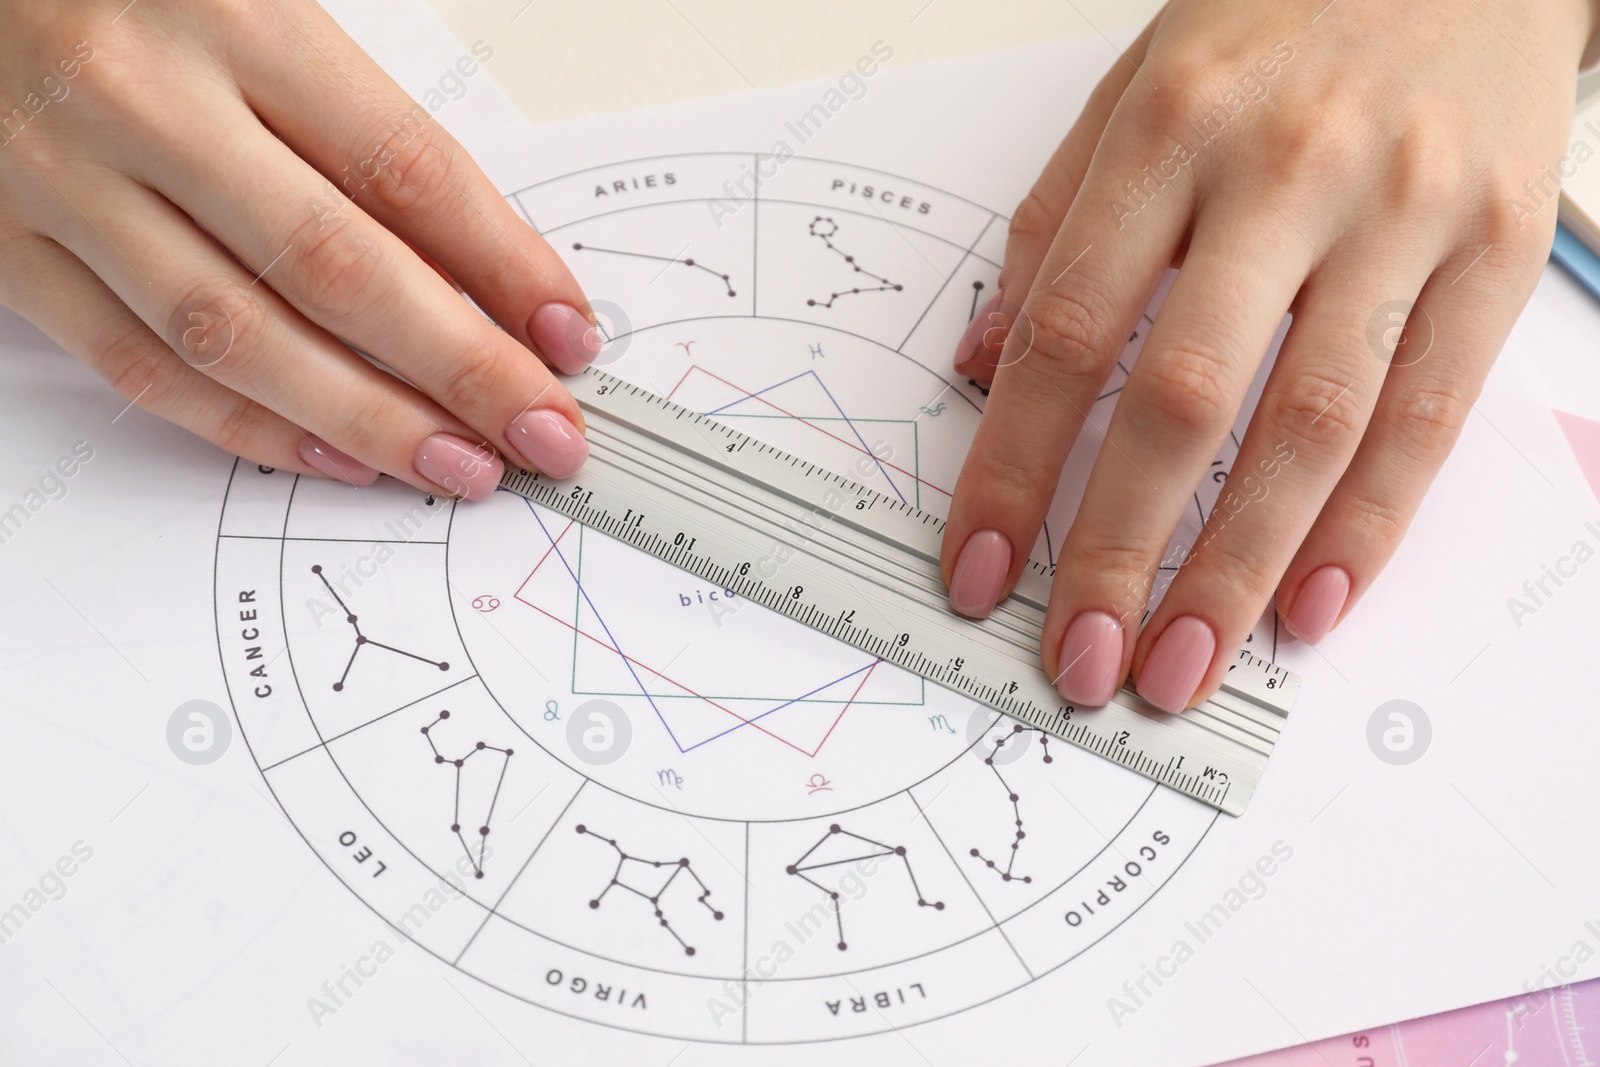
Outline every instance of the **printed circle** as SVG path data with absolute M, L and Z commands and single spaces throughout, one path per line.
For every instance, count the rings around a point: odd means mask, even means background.
M 215 703 L 206 700 L 198 699 L 186 702 L 174 710 L 167 722 L 166 735 L 169 748 L 176 757 L 185 763 L 196 766 L 210 765 L 220 759 L 230 747 L 232 736 L 231 716 Z
M 601 347 L 591 365 L 605 366 L 615 363 L 625 355 L 630 345 L 633 334 L 633 323 L 622 307 L 608 300 L 600 299 L 591 301 L 591 309 L 597 321 L 597 325 L 583 327 L 584 337 L 573 339 L 581 343 L 591 333 L 598 333 L 601 341 Z M 573 329 L 579 329 L 578 324 L 581 320 L 573 319 Z
M 616 703 L 603 699 L 592 699 L 578 706 L 568 721 L 566 733 L 569 748 L 576 758 L 589 765 L 602 766 L 616 762 L 626 754 L 632 739 L 632 727 L 627 713 Z
M 1431 743 L 1432 732 L 1430 719 L 1420 706 L 1406 700 L 1398 699 L 1386 702 L 1374 710 L 1367 723 L 1366 735 L 1369 748 L 1380 760 L 1391 765 L 1402 766 L 1416 762 L 1425 754 Z

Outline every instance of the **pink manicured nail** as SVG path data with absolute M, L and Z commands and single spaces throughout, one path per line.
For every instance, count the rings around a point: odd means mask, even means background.
M 1335 565 L 1325 565 L 1312 572 L 1301 584 L 1293 605 L 1285 620 L 1289 628 L 1304 641 L 1315 645 L 1329 632 L 1348 598 L 1351 582 L 1349 574 L 1342 568 Z
M 1182 616 L 1168 624 L 1145 661 L 1136 684 L 1137 693 L 1150 703 L 1168 712 L 1176 713 L 1184 711 L 1210 667 L 1216 648 L 1215 634 L 1206 622 L 1194 616 Z
M 453 434 L 435 433 L 423 441 L 414 455 L 413 465 L 418 474 L 442 487 L 452 495 L 469 500 L 481 500 L 491 495 L 497 486 L 504 469 L 502 461 L 488 445 L 474 443 Z
M 602 341 L 600 332 L 576 309 L 569 305 L 553 302 L 542 305 L 533 312 L 528 323 L 528 333 L 537 351 L 561 372 L 575 375 L 591 364 L 600 350 Z
M 588 457 L 589 449 L 586 440 L 569 420 L 557 412 L 547 409 L 524 411 L 510 423 L 506 432 L 507 439 L 530 467 L 553 478 L 564 479 L 577 471 Z
M 991 613 L 999 599 L 1011 562 L 1011 546 L 1004 534 L 994 530 L 981 530 L 970 535 L 958 556 L 949 588 L 949 600 L 952 608 L 957 614 L 976 619 L 985 618 Z
M 316 436 L 307 434 L 300 441 L 297 450 L 302 462 L 331 477 L 357 487 L 371 486 L 378 478 L 379 472 L 347 455 Z
M 1095 707 L 1103 706 L 1110 701 L 1122 679 L 1123 636 L 1121 623 L 1110 614 L 1100 611 L 1085 611 L 1077 615 L 1068 626 L 1061 647 L 1057 687 L 1063 699 L 1071 703 Z
M 981 356 L 983 348 L 990 347 L 994 355 L 998 356 L 999 346 L 985 344 L 986 337 L 990 342 L 1004 339 L 1003 323 L 995 321 L 994 314 L 1001 305 L 1002 295 L 997 293 L 977 309 L 964 331 L 956 347 L 953 360 L 954 367 L 959 370 L 968 363 Z M 1000 329 L 995 334 L 988 333 L 992 329 Z

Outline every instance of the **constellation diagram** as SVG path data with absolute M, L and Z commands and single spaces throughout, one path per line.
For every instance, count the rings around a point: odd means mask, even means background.
M 829 250 L 840 256 L 857 273 L 862 274 L 883 284 L 864 288 L 860 287 L 831 293 L 826 301 L 807 299 L 807 305 L 831 308 L 836 300 L 845 295 L 854 295 L 866 292 L 889 291 L 902 291 L 903 286 L 863 268 L 855 261 L 855 257 L 836 246 L 832 240 L 841 228 L 833 218 L 818 215 L 807 228 L 811 236 L 821 239 Z
M 905 846 L 891 846 L 842 829 L 838 823 L 830 825 L 828 832 L 794 863 L 786 866 L 786 874 L 797 876 L 830 898 L 835 917 L 838 936 L 837 948 L 843 952 L 848 946 L 843 930 L 840 894 L 836 889 L 830 889 L 812 878 L 808 872 L 892 856 L 900 859 L 916 895 L 918 907 L 930 907 L 942 911 L 945 907 L 944 901 L 929 901 L 924 898 L 907 855 Z M 828 843 L 842 837 L 869 846 L 870 851 L 835 859 L 818 859 L 813 861 L 812 857 Z
M 320 563 L 311 567 L 312 573 L 316 575 L 345 614 L 345 620 L 354 630 L 354 647 L 339 680 L 333 683 L 332 688 L 335 692 L 343 691 L 351 669 L 361 649 L 369 645 L 405 657 L 431 664 L 442 671 L 449 671 L 449 662 L 430 660 L 423 656 L 374 640 L 363 634 L 360 628 L 357 615 L 351 611 L 329 582 Z
M 686 955 L 695 956 L 696 948 L 685 942 L 672 927 L 662 906 L 662 897 L 680 874 L 687 874 L 702 891 L 696 899 L 718 922 L 724 918 L 724 913 L 714 908 L 708 901 L 711 891 L 693 870 L 690 860 L 686 857 L 675 860 L 652 860 L 627 854 L 615 841 L 587 829 L 586 825 L 578 824 L 575 828 L 578 834 L 594 837 L 609 844 L 617 853 L 617 865 L 608 883 L 588 905 L 593 909 L 598 909 L 605 895 L 615 888 L 627 891 L 649 902 L 660 924 L 684 949 Z M 670 869 L 665 878 L 654 890 L 641 889 L 622 880 L 625 870 L 630 862 L 643 869 L 640 878 L 664 867 Z
M 474 869 L 476 879 L 483 878 L 486 843 L 493 815 L 513 752 L 512 748 L 498 748 L 480 740 L 464 756 L 448 757 L 441 752 L 431 733 L 432 729 L 450 718 L 449 710 L 442 710 L 431 724 L 422 727 L 420 732 L 426 737 L 434 755 L 434 762 L 439 765 L 452 764 L 455 773 L 454 810 L 450 831 L 455 834 Z M 476 857 L 464 834 L 461 815 L 462 783 L 466 761 L 484 752 L 498 753 L 501 758 L 499 772 L 494 791 L 477 832 L 478 846 Z
M 730 276 L 699 263 L 693 258 L 681 258 L 605 248 L 574 242 L 572 248 L 576 251 L 588 251 L 653 260 L 666 263 L 670 266 L 675 264 L 703 272 L 720 280 L 723 284 L 728 297 L 736 297 L 736 291 L 731 287 Z
M 994 859 L 985 859 L 977 847 L 970 849 L 971 856 L 984 862 L 987 868 L 995 871 L 1004 882 L 1016 880 L 1031 884 L 1031 876 L 1014 874 L 1014 868 L 1020 847 L 1025 835 L 1019 796 L 1007 782 L 1001 771 L 996 759 L 1003 747 L 1027 733 L 1038 733 L 1043 747 L 1042 763 L 1049 764 L 1054 761 L 1049 751 L 1049 734 L 1037 728 L 1014 723 L 1012 733 L 995 739 L 992 750 L 984 760 L 1007 795 L 1012 807 L 1016 830 L 1009 850 L 1010 854 L 1003 870 Z
M 1107 936 L 1134 942 L 1151 932 L 1117 931 L 1183 867 L 1218 813 L 1089 753 L 972 715 L 973 701 L 507 492 L 467 506 L 386 479 L 355 498 L 281 470 L 238 463 L 223 498 L 213 579 L 221 663 L 251 760 L 312 851 L 358 898 L 396 927 L 446 879 L 464 892 L 412 939 L 439 962 L 516 999 L 523 1009 L 666 1039 L 758 1047 L 851 1039 L 979 1010 L 1062 968 L 1087 975 L 1109 953 L 1083 951 Z M 964 327 L 988 315 L 1004 253 L 1004 217 L 909 178 L 796 157 L 738 213 L 726 216 L 724 182 L 750 163 L 750 153 L 693 154 L 613 163 L 522 188 L 510 200 L 583 273 L 585 286 L 618 302 L 607 372 L 913 507 L 943 515 L 985 404 L 951 372 L 949 353 Z M 227 643 L 256 600 L 307 607 L 283 620 L 285 678 Z M 1034 555 L 1054 563 L 1076 488 L 1090 473 L 1098 439 L 1074 454 Z M 931 205 L 875 219 L 840 202 L 838 180 Z M 1094 398 L 1094 424 L 1102 427 L 1151 328 L 1146 320 Z M 637 173 L 642 183 L 622 218 L 590 195 Z M 1200 487 L 1209 507 L 1235 454 L 1228 450 Z M 1053 789 L 1096 820 L 1055 819 Z M 1529 1062 L 1527 1026 L 1516 1032 L 1516 1051 Z M 1120 905 L 1089 908 L 1104 888 Z M 605 716 L 577 711 L 604 700 Z

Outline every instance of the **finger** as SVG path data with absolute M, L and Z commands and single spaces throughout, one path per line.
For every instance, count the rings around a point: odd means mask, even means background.
M 50 193 L 56 211 L 51 236 L 101 278 L 131 311 L 195 371 L 274 412 L 366 466 L 396 476 L 423 490 L 476 499 L 492 493 L 503 469 L 498 458 L 467 427 L 399 379 L 379 369 L 309 323 L 266 286 L 259 284 L 166 200 L 132 182 L 78 177 L 83 189 L 66 180 Z
M 334 215 L 307 211 L 305 205 L 321 186 L 321 179 L 235 101 L 219 99 L 202 107 L 200 129 L 221 130 L 222 146 L 192 144 L 162 155 L 155 184 L 310 320 L 379 359 L 475 431 L 472 436 L 517 459 L 522 465 L 562 478 L 574 473 L 587 457 L 578 405 L 549 369 L 459 298 L 437 273 L 408 251 L 403 243 L 354 204 L 343 203 Z M 232 159 L 253 160 L 250 182 L 240 183 Z
M 1191 547 L 1185 548 L 1168 591 L 1143 629 L 1131 666 L 1142 694 L 1170 710 L 1196 704 L 1216 691 L 1326 500 L 1344 473 L 1369 424 L 1388 367 L 1368 349 L 1367 329 L 1372 309 L 1403 294 L 1407 304 L 1439 260 L 1441 250 L 1386 234 L 1365 247 L 1343 246 L 1334 253 L 1344 265 L 1342 274 L 1322 264 L 1299 294 L 1294 319 L 1218 499 Z M 1161 657 L 1173 662 L 1186 634 L 1215 650 L 1208 665 L 1199 659 L 1177 671 L 1183 682 L 1162 693 Z M 1194 671 L 1202 672 L 1187 694 Z
M 227 452 L 259 464 L 309 475 L 324 475 L 364 487 L 377 479 L 378 472 L 328 446 L 277 414 L 218 383 L 186 364 L 77 258 L 49 238 L 29 235 L 15 238 L 10 251 L 14 263 L 26 263 L 26 270 L 5 270 L 5 302 L 102 377 L 126 400 L 211 442 Z
M 1152 583 L 1173 532 L 1231 427 L 1253 376 L 1315 255 L 1276 216 L 1266 217 L 1244 195 L 1210 201 L 1200 213 L 1184 270 L 1178 275 L 1120 396 L 1075 519 L 1060 549 L 1044 634 L 1043 663 L 1067 700 L 1088 704 L 1104 703 L 1127 674 L 1138 627 Z M 1169 628 L 1160 651 L 1137 677 L 1140 695 L 1168 711 L 1181 711 L 1216 654 L 1216 634 L 1185 620 Z M 1093 625 L 1087 646 L 1083 627 Z M 1087 613 L 1092 623 L 1076 622 Z
M 515 211 L 452 136 L 412 99 L 315 3 L 257 6 L 270 47 L 246 49 L 235 69 L 247 100 L 277 136 L 380 223 L 431 257 L 508 333 L 563 373 L 577 373 L 594 360 L 601 337 L 587 317 L 588 301 L 563 261 Z M 478 75 L 480 47 L 463 57 L 456 73 L 464 78 Z
M 943 538 L 941 568 L 955 612 L 970 617 L 985 617 L 1016 581 L 1054 495 L 1064 461 L 1127 336 L 1147 302 L 1188 221 L 1191 199 L 1182 187 L 1145 209 L 1138 234 L 1118 231 L 1118 218 L 1106 208 L 1122 175 L 1138 171 L 1144 143 L 1134 135 L 1101 147 L 1092 164 L 1081 195 L 1074 201 L 1021 309 L 1024 325 L 1010 330 L 984 414 L 960 474 Z
M 1390 367 L 1366 436 L 1277 586 L 1276 607 L 1291 632 L 1313 644 L 1321 640 L 1349 611 L 1387 565 L 1469 416 L 1487 374 L 1538 277 L 1542 253 L 1527 251 L 1527 234 L 1514 233 L 1501 240 L 1476 242 L 1446 259 L 1424 287 L 1406 321 L 1405 339 Z
M 1144 60 L 1151 37 L 1160 18 L 1153 19 L 1094 88 L 1082 112 L 1011 219 L 998 292 L 979 308 L 955 347 L 954 370 L 987 386 L 992 382 L 1005 337 L 1017 311 L 1016 302 L 1008 307 L 1004 297 L 1005 291 L 1026 295 L 1079 189 L 1109 119 Z

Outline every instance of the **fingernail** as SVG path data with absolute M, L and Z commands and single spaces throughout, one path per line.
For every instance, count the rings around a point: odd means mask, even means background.
M 379 472 L 337 449 L 314 435 L 305 434 L 299 443 L 297 450 L 302 461 L 330 477 L 358 487 L 368 487 L 378 479 Z
M 1216 648 L 1216 638 L 1210 626 L 1198 617 L 1183 616 L 1170 623 L 1162 633 L 1145 661 L 1136 684 L 1138 695 L 1162 710 L 1175 713 L 1185 710 L 1211 664 Z
M 474 443 L 456 435 L 441 432 L 433 434 L 422 442 L 414 456 L 413 465 L 418 474 L 442 487 L 452 495 L 469 500 L 481 500 L 491 495 L 498 484 L 504 469 L 502 461 L 488 445 Z
M 1329 632 L 1347 600 L 1351 585 L 1350 576 L 1344 569 L 1335 565 L 1325 565 L 1312 572 L 1301 584 L 1293 605 L 1285 620 L 1289 628 L 1304 641 L 1315 645 Z
M 987 332 L 1002 325 L 993 321 L 991 317 L 1000 307 L 1002 296 L 997 293 L 977 309 L 964 331 L 956 347 L 952 365 L 958 370 L 981 354 Z M 998 333 L 991 335 L 991 339 L 1003 339 L 1003 329 Z M 992 346 L 998 354 L 999 346 Z
M 553 478 L 564 479 L 577 471 L 588 457 L 589 449 L 586 440 L 571 422 L 559 413 L 546 408 L 523 412 L 509 424 L 506 433 L 507 438 L 529 467 Z
M 981 530 L 970 535 L 958 556 L 949 588 L 949 600 L 952 608 L 957 614 L 976 619 L 986 618 L 998 602 L 1011 562 L 1011 548 L 1006 536 L 996 530 Z
M 1122 626 L 1116 618 L 1102 611 L 1083 611 L 1073 619 L 1066 630 L 1060 653 L 1057 687 L 1063 699 L 1071 703 L 1097 707 L 1108 704 L 1120 684 L 1123 650 Z
M 560 372 L 575 375 L 591 364 L 601 349 L 601 333 L 576 309 L 569 305 L 552 302 L 541 306 L 534 311 L 528 322 L 528 333 L 537 351 Z

